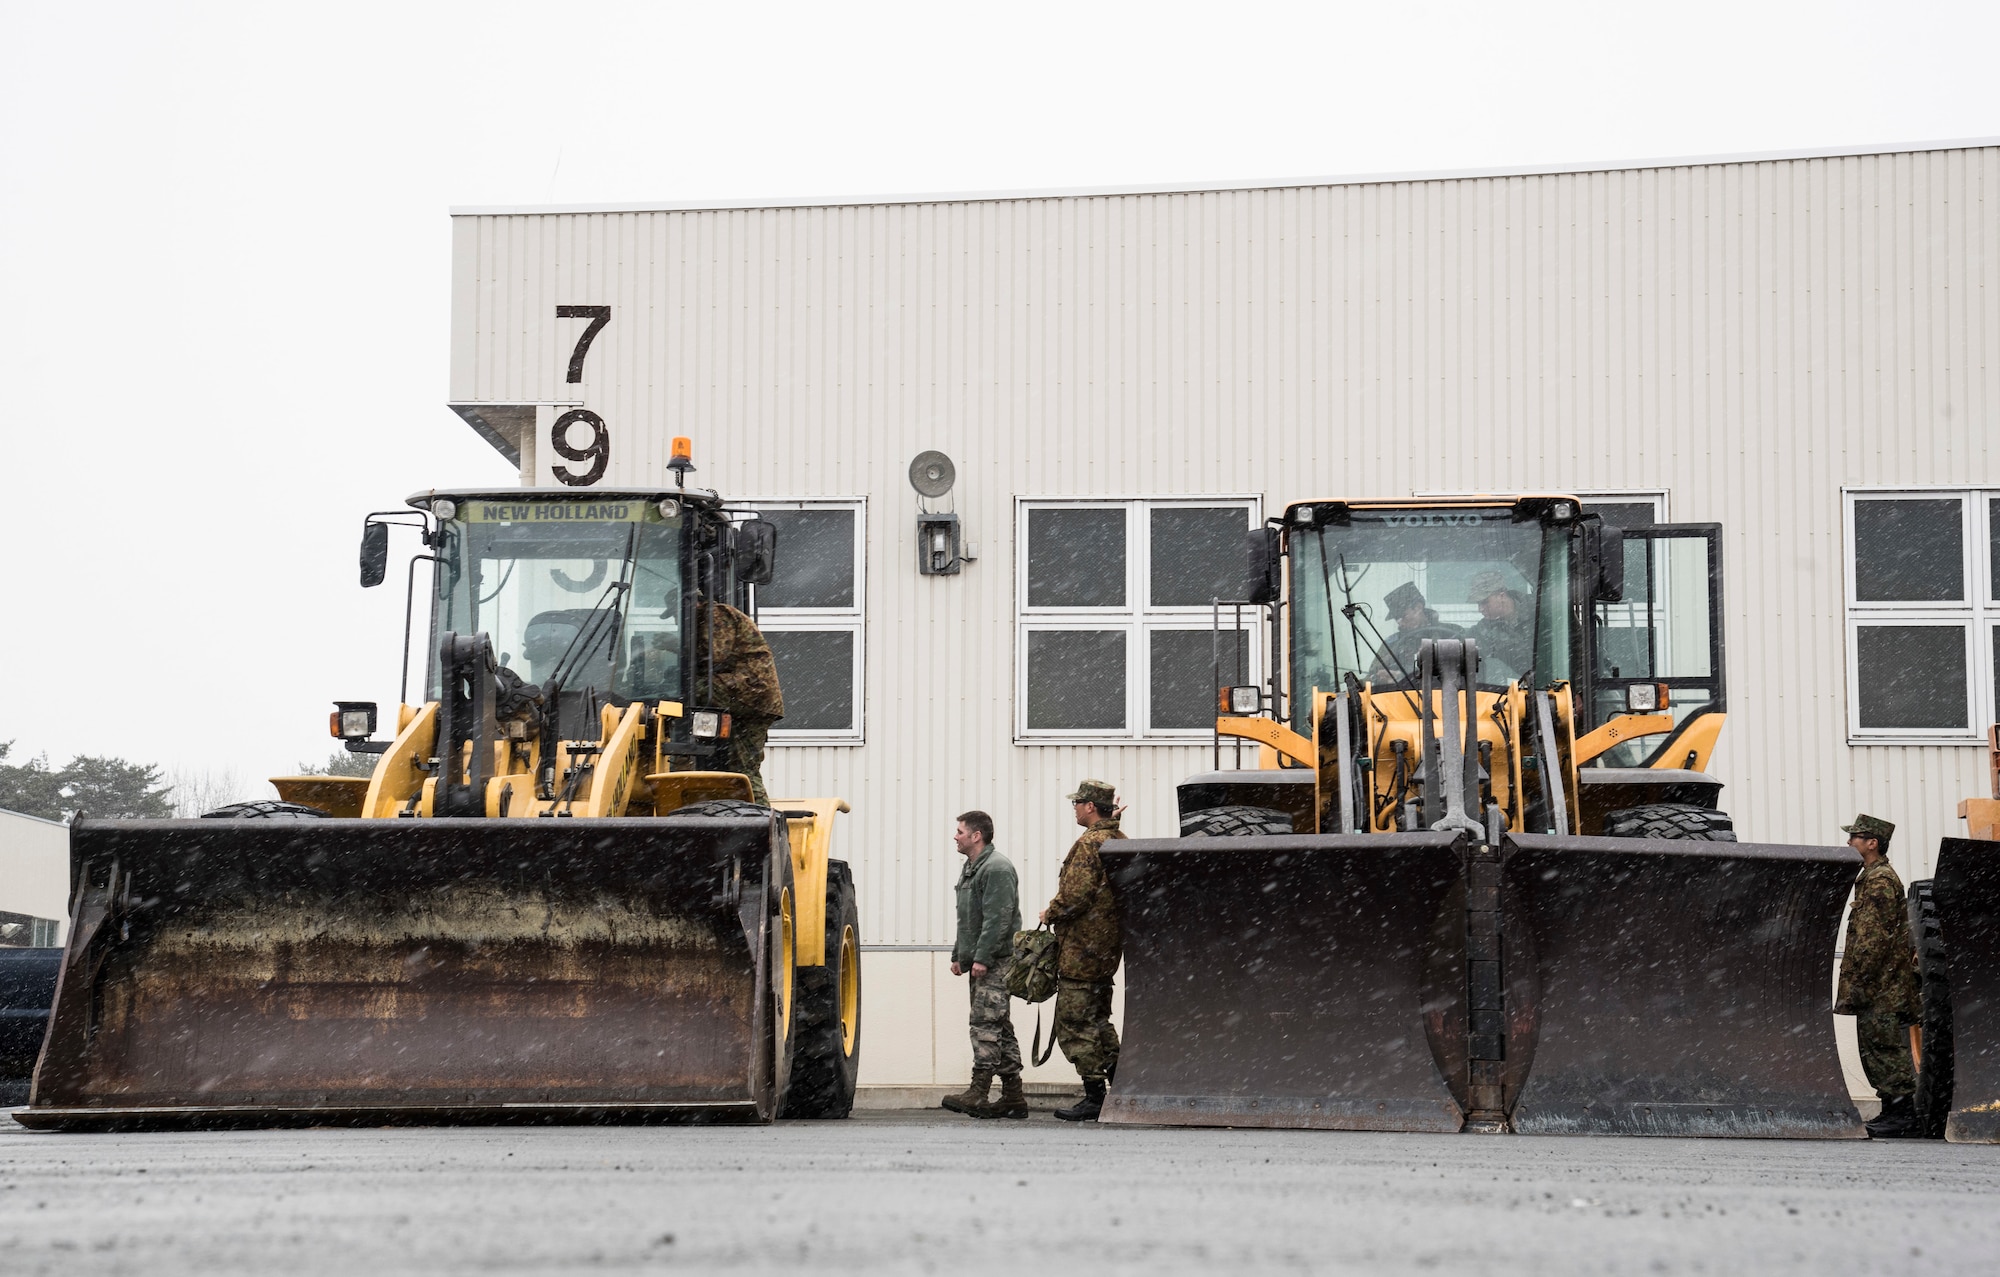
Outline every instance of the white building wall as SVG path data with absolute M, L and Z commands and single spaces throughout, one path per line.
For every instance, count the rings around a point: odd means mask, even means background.
M 70 896 L 68 829 L 62 824 L 0 808 L 0 911 L 58 920 L 58 944 L 67 936 Z
M 1984 790 L 1983 754 L 1975 748 L 1846 745 L 1842 484 L 2000 484 L 2000 146 L 1972 147 L 1576 172 L 1201 191 L 708 210 L 471 214 L 455 217 L 451 400 L 476 405 L 587 403 L 614 435 L 607 484 L 661 482 L 671 435 L 694 437 L 699 482 L 735 497 L 868 496 L 866 744 L 779 749 L 767 767 L 775 791 L 842 794 L 855 805 L 843 834 L 871 943 L 937 947 L 951 938 L 951 816 L 970 805 L 992 811 L 1032 912 L 1048 895 L 1070 832 L 1064 793 L 1084 775 L 1119 783 L 1134 835 L 1172 834 L 1175 783 L 1209 764 L 1206 747 L 1020 745 L 1013 742 L 1015 498 L 1263 493 L 1270 512 L 1299 497 L 1393 497 L 1418 491 L 1668 489 L 1673 520 L 1724 524 L 1731 719 L 1714 763 L 1740 831 L 1756 841 L 1826 842 L 1860 808 L 1899 822 L 1895 859 L 1905 878 L 1924 875 L 1960 797 Z M 942 448 L 960 467 L 954 501 L 982 557 L 957 578 L 917 576 L 909 459 Z M 578 386 L 561 380 L 581 321 L 554 319 L 557 304 L 611 304 Z M 950 978 L 933 1054 L 963 1029 Z M 905 1063 L 870 1080 L 920 1080 L 915 1050 Z

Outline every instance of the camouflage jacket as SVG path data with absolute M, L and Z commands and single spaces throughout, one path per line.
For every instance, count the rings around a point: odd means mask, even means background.
M 1843 1014 L 1892 1013 L 1905 1023 L 1916 1023 L 1920 1017 L 1919 988 L 1903 884 L 1889 863 L 1885 860 L 1862 870 L 1856 881 L 1840 970 L 1836 1011 Z
M 1058 892 L 1045 911 L 1060 943 L 1059 977 L 1102 982 L 1113 978 L 1122 956 L 1122 939 L 1117 902 L 1097 852 L 1106 841 L 1124 838 L 1117 819 L 1099 819 L 1073 844 L 1061 868 Z
M 741 717 L 769 720 L 781 719 L 785 710 L 772 651 L 754 622 L 740 610 L 726 604 L 703 601 L 697 609 L 695 686 L 704 703 L 712 704 Z M 710 681 L 711 611 L 713 616 L 712 687 Z

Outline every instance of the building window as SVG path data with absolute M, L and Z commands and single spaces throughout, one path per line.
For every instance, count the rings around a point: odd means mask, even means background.
M 1982 740 L 1981 727 L 2000 716 L 1994 700 L 2000 681 L 2000 490 L 1871 490 L 1849 489 L 1845 494 L 1849 736 L 1851 743 L 1968 744 Z
M 1214 599 L 1241 599 L 1247 588 L 1246 534 L 1261 518 L 1259 501 L 1249 496 L 1187 500 L 1021 500 L 1017 509 L 1017 739 L 1026 742 L 1185 740 L 1210 734 L 1216 715 L 1214 693 L 1217 655 L 1225 683 L 1255 681 L 1263 609 L 1223 610 L 1221 631 L 1212 624 Z
M 757 622 L 774 652 L 786 713 L 769 734 L 771 744 L 861 744 L 863 733 L 865 502 L 859 499 L 748 502 L 777 529 L 777 559 L 771 583 L 756 590 Z

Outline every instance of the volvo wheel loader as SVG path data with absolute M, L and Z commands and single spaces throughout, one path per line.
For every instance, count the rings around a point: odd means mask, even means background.
M 747 589 L 769 579 L 777 542 L 771 524 L 735 521 L 714 492 L 676 487 L 657 490 L 452 490 L 415 495 L 411 512 L 371 514 L 363 530 L 362 584 L 383 580 L 390 523 L 416 523 L 426 560 L 435 571 L 425 695 L 397 710 L 393 739 L 375 741 L 375 706 L 339 702 L 332 731 L 376 760 L 368 778 L 278 777 L 279 803 L 246 804 L 194 820 L 77 821 L 72 830 L 73 924 L 24 1125 L 57 1128 L 530 1120 L 605 1121 L 846 1116 L 852 1102 L 860 1043 L 859 923 L 852 876 L 831 854 L 838 798 L 752 801 L 747 777 L 714 768 L 732 725 L 713 691 L 712 602 L 747 604 Z
M 1915 1042 L 1918 1070 L 1917 1109 L 1926 1134 L 1956 1142 L 2000 1143 L 2000 724 L 1987 729 L 1990 796 L 1961 799 L 1957 815 L 1967 823 L 1966 837 L 1941 839 L 1933 878 L 1910 883 L 1909 906 L 1922 997 L 1922 1022 Z
M 1179 787 L 1183 838 L 1121 842 L 1102 851 L 1123 911 L 1127 986 L 1124 1049 L 1102 1120 L 1113 1122 L 1421 1130 L 1864 1138 L 1837 1059 L 1830 1003 L 1836 924 L 1860 859 L 1849 849 L 1740 843 L 1706 768 L 1725 716 L 1719 529 L 1713 525 L 1610 527 L 1570 495 L 1416 501 L 1301 501 L 1252 537 L 1251 605 L 1272 609 L 1271 680 L 1228 687 L 1221 652 L 1244 650 L 1251 631 L 1218 623 L 1217 769 Z M 1250 747 L 1260 765 L 1221 770 L 1223 750 Z

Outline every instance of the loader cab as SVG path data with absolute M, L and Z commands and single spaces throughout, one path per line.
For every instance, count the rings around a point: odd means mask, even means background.
M 1421 503 L 1307 502 L 1286 509 L 1282 534 L 1289 567 L 1290 705 L 1293 729 L 1310 738 L 1311 689 L 1334 690 L 1354 681 L 1382 688 L 1410 685 L 1418 647 L 1424 639 L 1472 638 L 1481 651 L 1480 686 L 1497 692 L 1515 681 L 1535 690 L 1566 682 L 1574 689 L 1580 728 L 1593 728 L 1628 710 L 1641 691 L 1667 684 L 1675 717 L 1683 725 L 1704 712 L 1721 709 L 1719 529 L 1714 525 L 1653 525 L 1623 529 L 1607 523 L 1573 496 L 1550 495 Z M 1605 754 L 1609 765 L 1642 766 L 1670 743 L 1642 739 Z
M 697 491 L 574 492 L 519 489 L 500 492 L 429 492 L 410 499 L 437 519 L 432 629 L 426 684 L 428 700 L 443 694 L 437 637 L 449 632 L 489 635 L 500 666 L 537 687 L 558 680 L 558 731 L 563 739 L 595 739 L 598 708 L 641 701 L 690 701 L 691 645 L 697 595 L 743 606 L 758 571 L 763 538 L 734 526 L 714 495 Z

